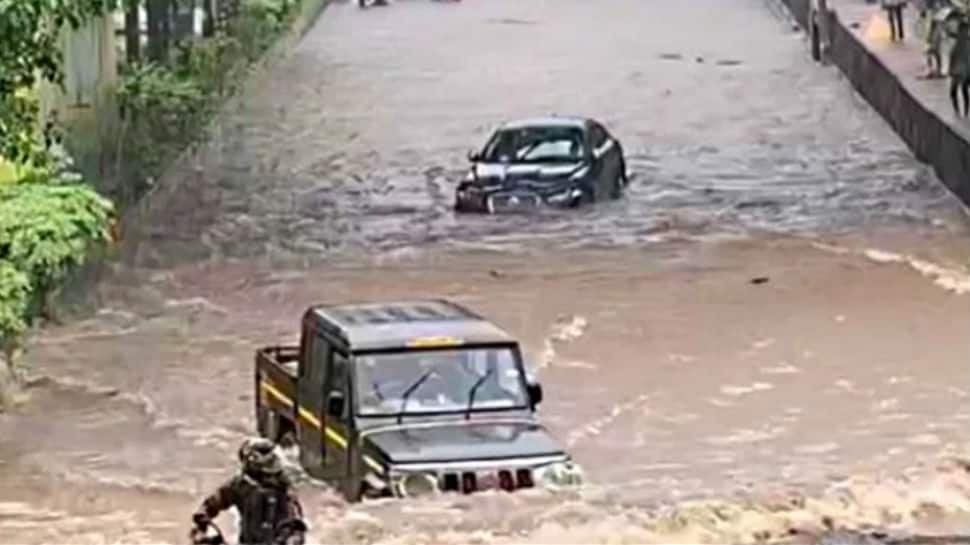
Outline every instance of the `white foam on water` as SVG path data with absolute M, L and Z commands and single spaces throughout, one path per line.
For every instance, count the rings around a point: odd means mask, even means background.
M 722 394 L 734 397 L 741 396 L 757 392 L 767 391 L 773 389 L 773 385 L 769 383 L 760 382 L 756 382 L 746 386 L 739 386 L 727 385 L 721 386 L 720 390 Z
M 668 358 L 672 363 L 676 363 L 687 364 L 695 362 L 697 358 L 689 355 L 681 354 L 668 354 Z
M 855 253 L 876 263 L 905 265 L 921 274 L 943 289 L 961 295 L 970 293 L 970 272 L 964 267 L 947 267 L 912 256 L 871 248 L 858 251 L 820 243 L 812 243 L 813 247 L 820 250 L 841 255 Z
M 537 368 L 542 369 L 553 365 L 557 357 L 556 344 L 571 342 L 579 338 L 583 335 L 588 324 L 585 317 L 576 315 L 558 320 L 551 328 L 551 332 L 544 340 L 544 348 Z
M 578 442 L 590 437 L 596 436 L 601 434 L 603 430 L 623 415 L 643 406 L 649 398 L 646 394 L 642 394 L 634 398 L 621 404 L 614 405 L 607 414 L 583 425 L 578 426 L 578 428 L 567 436 L 566 442 L 569 447 L 573 446 Z
M 220 315 L 226 315 L 231 314 L 229 310 L 212 302 L 206 298 L 202 297 L 193 297 L 191 298 L 165 301 L 165 308 L 188 309 L 192 311 L 208 311 Z
M 775 366 L 769 366 L 763 367 L 759 370 L 765 374 L 779 375 L 784 374 L 794 374 L 801 373 L 801 369 L 785 361 L 784 361 Z
M 779 426 L 764 426 L 759 429 L 738 429 L 729 434 L 710 437 L 704 440 L 708 443 L 716 445 L 729 445 L 753 443 L 767 441 L 781 436 L 787 433 L 787 428 Z

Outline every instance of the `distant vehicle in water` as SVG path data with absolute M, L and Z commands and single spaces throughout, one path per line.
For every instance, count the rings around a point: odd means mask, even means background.
M 496 326 L 462 306 L 442 299 L 310 307 L 303 316 L 300 346 L 267 347 L 256 351 L 256 415 L 260 435 L 275 441 L 298 444 L 301 465 L 311 476 L 330 482 L 351 502 L 366 497 L 411 497 L 442 492 L 469 493 L 491 489 L 511 491 L 531 487 L 568 488 L 582 484 L 582 472 L 538 420 L 535 411 L 543 396 L 541 387 L 527 375 L 518 342 Z
M 481 151 L 471 151 L 468 156 L 471 166 L 465 178 L 456 188 L 455 211 L 493 213 L 527 210 L 542 206 L 575 207 L 582 204 L 620 198 L 628 183 L 624 153 L 620 142 L 598 121 L 589 118 L 553 116 L 518 120 L 505 123 L 494 132 Z

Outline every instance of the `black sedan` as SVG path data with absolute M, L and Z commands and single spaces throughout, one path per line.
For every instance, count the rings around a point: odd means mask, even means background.
M 624 155 L 620 143 L 597 121 L 587 118 L 563 117 L 550 117 L 520 120 L 506 123 L 494 132 L 483 149 L 469 153 L 470 171 L 456 189 L 455 210 L 493 213 L 526 210 L 542 206 L 573 207 L 586 203 L 619 198 L 628 182 Z

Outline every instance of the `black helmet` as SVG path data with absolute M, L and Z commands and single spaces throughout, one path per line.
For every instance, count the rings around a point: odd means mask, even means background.
M 259 438 L 245 440 L 240 447 L 238 452 L 238 456 L 245 472 L 255 475 L 274 475 L 282 473 L 281 463 L 275 451 L 276 444 L 266 439 Z

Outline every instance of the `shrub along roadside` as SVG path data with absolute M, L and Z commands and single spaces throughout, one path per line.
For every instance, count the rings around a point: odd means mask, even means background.
M 0 357 L 3 361 L 0 372 L 0 396 L 0 409 L 9 404 L 12 386 L 16 386 L 20 378 L 14 357 L 21 347 L 25 332 L 38 318 L 52 318 L 50 301 L 67 275 L 85 261 L 91 250 L 112 240 L 111 231 L 114 209 L 112 203 L 84 184 L 76 174 L 51 168 L 14 167 L 11 171 L 17 174 L 0 184 Z
M 315 0 L 243 0 L 238 14 L 228 23 L 225 31 L 210 37 L 194 37 L 178 42 L 164 62 L 138 62 L 123 67 L 117 92 L 123 122 L 117 138 L 115 176 L 119 181 L 110 194 L 120 206 L 127 208 L 137 202 L 171 163 L 205 136 L 204 130 L 224 103 L 238 91 L 252 67 L 292 25 L 305 3 Z
M 106 239 L 113 211 L 113 205 L 82 182 L 81 177 L 71 171 L 71 162 L 59 147 L 51 145 L 58 131 L 55 127 L 40 128 L 36 84 L 42 79 L 59 85 L 63 80 L 63 53 L 58 39 L 65 28 L 73 28 L 116 7 L 116 0 L 0 0 L 0 106 L 0 410 L 9 400 L 12 385 L 16 388 L 19 377 L 13 358 L 23 343 L 24 334 L 37 318 L 50 314 L 48 301 L 66 275 L 84 261 L 89 249 Z
M 13 54 L 0 56 L 0 412 L 10 400 L 11 384 L 15 391 L 20 378 L 15 359 L 24 343 L 24 334 L 39 321 L 52 318 L 52 299 L 69 275 L 113 238 L 114 205 L 83 182 L 63 154 L 51 153 L 52 127 L 38 128 L 38 107 L 34 86 L 39 77 L 58 84 L 62 81 L 62 58 L 56 37 L 66 25 L 77 26 L 120 5 L 117 0 L 0 0 L 0 47 Z M 111 195 L 121 206 L 135 203 L 144 193 L 146 182 L 157 176 L 186 149 L 202 137 L 206 125 L 227 98 L 235 93 L 252 67 L 302 15 L 303 7 L 322 7 L 326 0 L 242 0 L 242 9 L 224 32 L 207 38 L 195 38 L 179 44 L 162 63 L 130 65 L 124 68 L 117 92 L 123 123 L 115 149 L 118 169 L 98 176 L 99 182 L 111 177 L 121 182 Z

